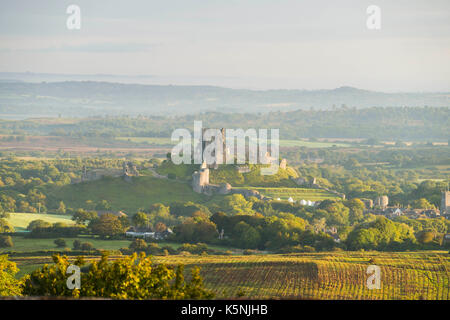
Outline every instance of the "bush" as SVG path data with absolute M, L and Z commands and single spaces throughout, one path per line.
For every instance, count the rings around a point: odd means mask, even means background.
M 201 254 L 204 252 L 208 252 L 208 248 L 206 244 L 203 243 L 191 244 L 186 243 L 179 247 L 177 251 L 179 252 L 186 251 L 191 253 L 192 254 Z
M 81 244 L 81 248 L 79 248 L 83 251 L 91 251 L 95 250 L 94 245 L 92 243 L 88 242 L 85 242 Z
M 64 239 L 60 238 L 59 239 L 55 239 L 54 242 L 57 247 L 60 248 L 66 247 L 66 241 Z
M 0 236 L 0 248 L 6 248 L 13 247 L 14 245 L 11 236 Z
M 134 239 L 132 243 L 129 246 L 130 249 L 135 252 L 145 251 L 146 250 L 148 246 L 144 239 Z
M 77 239 L 73 241 L 73 249 L 76 250 L 80 250 L 81 248 L 82 243 L 81 242 L 81 241 Z
M 13 226 L 5 219 L 0 219 L 0 233 L 11 233 L 15 231 Z

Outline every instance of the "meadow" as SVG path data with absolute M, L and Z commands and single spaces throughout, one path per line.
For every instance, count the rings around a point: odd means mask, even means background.
M 71 216 L 67 215 L 62 215 L 31 213 L 10 213 L 10 217 L 6 220 L 14 227 L 16 232 L 19 231 L 24 231 L 27 227 L 31 221 L 40 219 L 46 221 L 50 223 L 57 223 L 74 224 L 75 222 L 71 220 Z

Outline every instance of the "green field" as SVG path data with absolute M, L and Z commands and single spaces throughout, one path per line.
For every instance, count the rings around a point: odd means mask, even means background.
M 53 243 L 56 238 L 42 239 L 28 238 L 24 236 L 15 235 L 11 237 L 15 246 L 11 248 L 1 248 L 0 253 L 10 251 L 24 253 L 22 252 L 32 253 L 30 252 L 53 250 L 61 250 Z M 66 241 L 66 245 L 69 249 L 73 247 L 73 241 L 77 239 L 83 242 L 91 242 L 96 249 L 113 250 L 117 250 L 121 248 L 127 248 L 131 242 L 130 240 L 103 240 L 98 238 L 90 237 L 84 237 L 83 236 L 76 238 L 71 238 L 61 237 Z
M 31 221 L 40 219 L 46 221 L 50 223 L 55 223 L 60 222 L 68 224 L 74 224 L 75 222 L 71 220 L 71 216 L 65 215 L 42 214 L 34 213 L 10 213 L 10 218 L 7 218 L 8 222 L 12 224 L 16 231 L 21 231 L 25 230 Z
M 26 235 L 13 235 L 12 239 L 15 247 L 10 248 L 0 248 L 0 253 L 9 251 L 12 252 L 24 253 L 25 252 L 30 253 L 40 251 L 55 250 L 59 250 L 54 243 L 55 238 L 27 238 Z M 108 240 L 98 238 L 100 237 L 88 236 L 87 235 L 72 238 L 62 237 L 66 242 L 66 246 L 69 248 L 73 248 L 73 241 L 77 239 L 83 242 L 91 242 L 96 249 L 109 250 L 117 250 L 123 248 L 128 248 L 132 241 L 130 239 Z M 229 250 L 235 253 L 243 252 L 241 251 L 243 250 L 230 247 L 215 245 L 208 245 L 208 248 L 220 251 L 225 251 Z M 159 246 L 169 246 L 176 249 L 182 245 L 181 243 L 162 241 L 158 241 Z
M 56 187 L 48 191 L 49 198 L 56 203 L 62 200 L 68 207 L 77 208 L 84 207 L 87 200 L 91 200 L 95 202 L 106 200 L 111 204 L 113 210 L 123 210 L 129 214 L 133 214 L 140 208 L 147 208 L 154 203 L 162 203 L 167 205 L 175 201 L 192 201 L 202 203 L 208 199 L 208 197 L 194 192 L 188 183 L 145 176 L 133 177 L 132 182 L 127 182 L 120 178 L 105 178 L 98 180 L 68 185 L 61 187 Z
M 305 188 L 274 188 L 246 187 L 246 189 L 251 189 L 259 191 L 263 195 L 274 198 L 274 199 L 279 198 L 282 200 L 286 200 L 290 197 L 297 201 L 301 200 L 320 201 L 328 199 L 333 200 L 337 200 L 341 198 L 336 195 L 321 189 Z

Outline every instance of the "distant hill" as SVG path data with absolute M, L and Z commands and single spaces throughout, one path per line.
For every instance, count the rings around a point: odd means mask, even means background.
M 6 118 L 12 118 L 15 114 L 17 119 L 34 116 L 56 116 L 61 114 L 65 117 L 80 117 L 100 115 L 173 115 L 189 114 L 208 111 L 261 113 L 276 111 L 308 110 L 312 108 L 328 110 L 344 105 L 349 108 L 416 106 L 450 107 L 450 92 L 440 93 L 387 93 L 364 90 L 350 87 L 342 87 L 330 90 L 255 90 L 233 89 L 211 86 L 185 86 L 130 84 L 89 81 L 76 81 L 31 83 L 5 79 L 0 82 L 0 115 L 10 115 Z

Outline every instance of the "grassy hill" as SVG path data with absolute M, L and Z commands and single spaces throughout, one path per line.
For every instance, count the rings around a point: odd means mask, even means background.
M 133 177 L 132 182 L 126 182 L 121 177 L 115 178 L 107 177 L 100 180 L 92 181 L 52 188 L 47 194 L 50 194 L 49 200 L 56 203 L 62 200 L 67 206 L 73 208 L 84 207 L 87 200 L 91 200 L 95 202 L 106 200 L 111 204 L 113 210 L 123 210 L 128 213 L 134 213 L 140 208 L 147 208 L 154 203 L 162 203 L 167 205 L 174 201 L 192 201 L 202 203 L 208 199 L 207 196 L 195 193 L 188 183 L 177 181 L 157 178 L 145 176 Z

